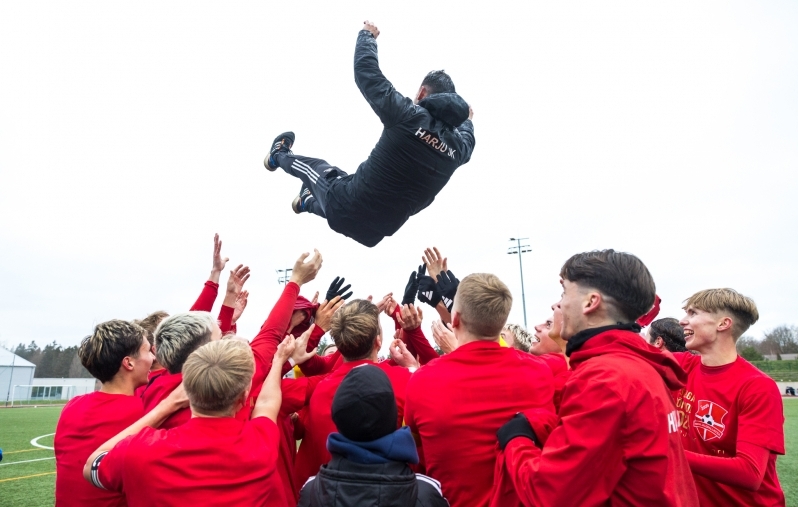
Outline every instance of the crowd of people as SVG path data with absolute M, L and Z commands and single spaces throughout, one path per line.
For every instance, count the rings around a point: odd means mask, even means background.
M 422 266 L 411 273 L 401 298 L 354 299 L 344 279 L 335 277 L 323 298 L 300 296 L 302 286 L 317 278 L 323 263 L 319 252 L 301 254 L 283 291 L 252 341 L 236 335 L 236 323 L 247 307 L 249 268 L 241 264 L 230 271 L 221 308 L 215 319 L 211 313 L 227 261 L 215 236 L 211 275 L 189 311 L 170 315 L 161 310 L 137 321 L 113 320 L 98 324 L 80 345 L 80 361 L 102 385 L 99 391 L 73 398 L 63 410 L 55 434 L 56 506 L 248 505 L 259 506 L 581 506 L 604 505 L 669 506 L 785 505 L 776 470 L 776 457 L 784 452 L 782 401 L 774 382 L 737 354 L 735 342 L 759 317 L 755 301 L 731 289 L 706 289 L 686 298 L 683 317 L 657 319 L 660 303 L 651 273 L 635 255 L 608 250 L 579 253 L 566 260 L 561 270 L 562 298 L 551 307 L 551 316 L 532 330 L 507 322 L 513 302 L 510 290 L 495 274 L 475 273 L 458 280 L 437 248 L 424 249 Z M 433 307 L 438 317 L 430 328 L 437 352 L 421 329 L 424 312 L 419 302 Z M 384 312 L 394 321 L 394 330 L 382 330 L 379 319 Z M 328 333 L 333 343 L 318 354 L 319 342 Z M 387 339 L 390 359 L 378 358 Z

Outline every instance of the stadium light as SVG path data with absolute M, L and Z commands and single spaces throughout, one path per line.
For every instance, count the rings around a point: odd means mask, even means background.
M 522 305 L 524 321 L 524 327 L 527 328 L 527 320 L 525 300 L 524 281 L 523 275 L 522 256 L 523 253 L 531 252 L 532 250 L 528 244 L 523 245 L 520 243 L 524 240 L 528 240 L 530 238 L 509 238 L 509 241 L 516 242 L 516 245 L 508 248 L 507 255 L 513 255 L 517 254 L 519 259 L 519 264 L 521 281 L 522 297 Z

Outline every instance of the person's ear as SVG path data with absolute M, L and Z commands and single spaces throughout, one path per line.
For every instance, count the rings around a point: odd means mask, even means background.
M 127 371 L 132 371 L 133 369 L 133 360 L 134 359 L 129 356 L 127 356 L 123 358 L 122 363 L 122 368 L 123 368 Z
M 657 338 L 653 344 L 656 348 L 661 349 L 664 347 L 664 342 L 662 338 L 663 337 L 657 337 Z
M 733 322 L 731 318 L 727 316 L 724 316 L 720 321 L 717 326 L 717 332 L 722 332 L 726 331 L 731 330 L 732 326 L 733 326 Z
M 453 329 L 459 328 L 461 325 L 461 319 L 460 314 L 457 310 L 453 310 L 451 314 L 451 325 Z
M 381 349 L 382 345 L 382 335 L 380 334 L 376 337 L 374 346 L 375 350 L 379 351 Z
M 416 104 L 422 100 L 428 95 L 428 91 L 426 87 L 422 85 L 419 89 L 416 97 L 415 102 Z
M 584 296 L 582 304 L 583 306 L 583 314 L 587 315 L 593 313 L 598 310 L 602 303 L 603 299 L 602 295 L 598 292 L 586 292 Z

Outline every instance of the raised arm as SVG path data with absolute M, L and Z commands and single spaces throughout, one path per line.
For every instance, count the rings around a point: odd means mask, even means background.
M 420 364 L 424 365 L 430 361 L 439 357 L 438 353 L 434 349 L 430 344 L 423 332 L 421 326 L 423 316 L 421 308 L 417 308 L 412 304 L 402 306 L 399 320 L 403 330 L 404 341 L 409 344 L 412 343 L 414 351 L 418 356 Z
M 246 282 L 250 275 L 250 269 L 246 266 L 240 265 L 230 271 L 230 275 L 228 279 L 225 298 L 218 318 L 220 328 L 223 334 L 226 334 L 232 330 L 233 324 L 233 319 L 239 295 L 242 293 L 244 283 Z
M 282 401 L 281 382 L 282 372 L 281 374 L 282 366 L 294 351 L 296 345 L 296 341 L 292 335 L 289 335 L 279 344 L 275 353 L 270 370 L 263 384 L 251 416 L 253 419 L 259 417 L 266 417 L 276 423 Z
M 379 67 L 376 38 L 379 34 L 378 28 L 367 20 L 358 35 L 354 61 L 355 81 L 361 92 L 385 127 L 389 128 L 399 122 L 414 109 L 414 105 L 410 99 L 401 95 L 385 77 Z
M 221 252 L 222 242 L 216 233 L 214 239 L 213 261 L 212 268 L 209 278 L 206 282 L 200 295 L 189 311 L 206 311 L 211 312 L 218 293 L 220 275 L 229 259 L 221 257 Z

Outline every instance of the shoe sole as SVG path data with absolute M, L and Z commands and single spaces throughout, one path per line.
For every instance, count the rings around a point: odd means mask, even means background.
M 264 160 L 264 165 L 266 169 L 272 172 L 276 171 L 277 167 L 273 168 L 270 166 L 269 161 L 270 156 L 266 156 Z
M 297 195 L 292 202 L 292 209 L 295 213 L 296 214 L 300 214 L 303 212 L 300 208 L 301 202 L 301 197 Z

